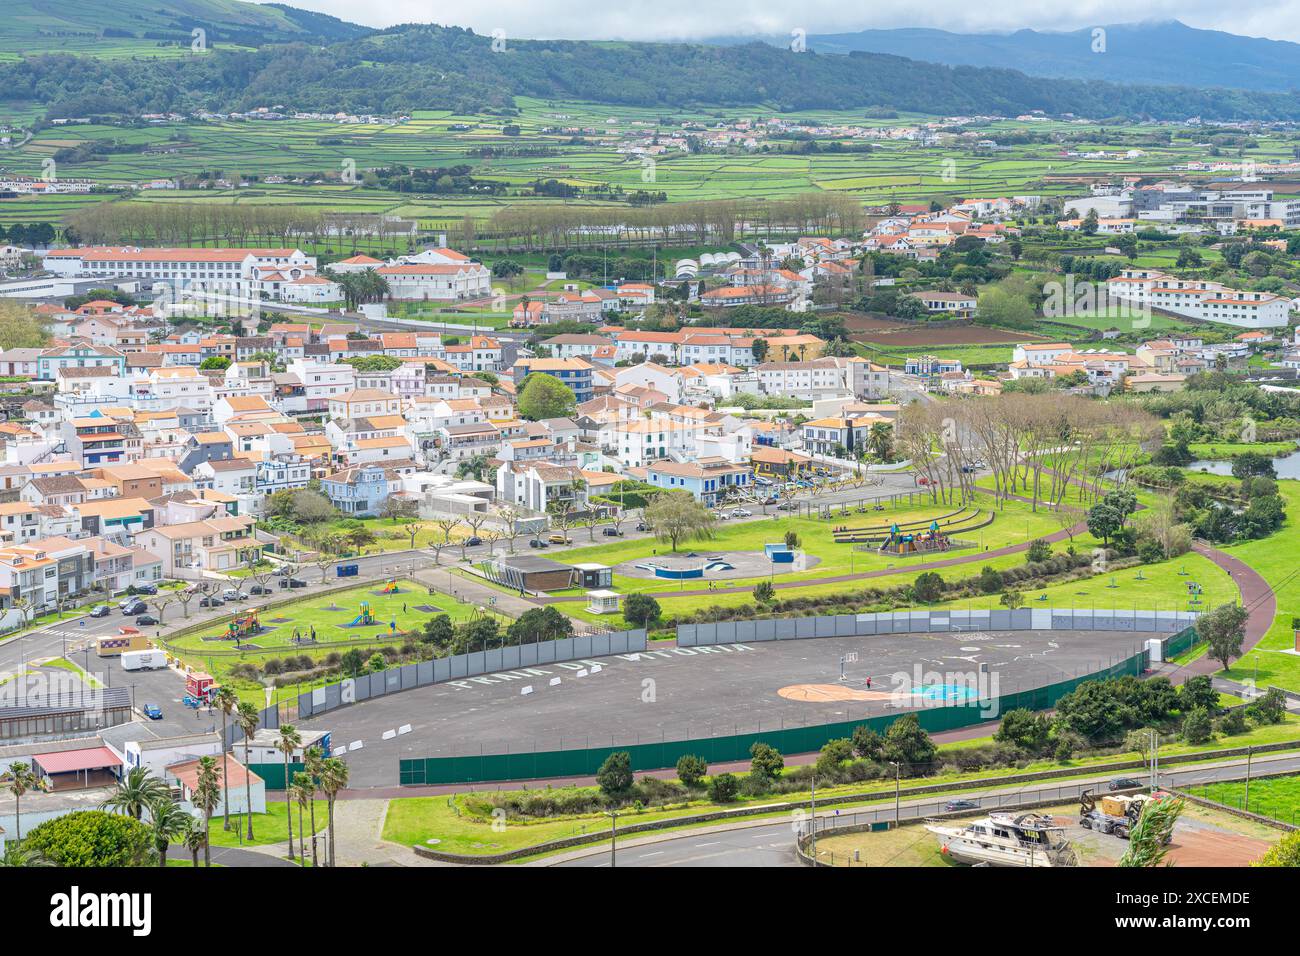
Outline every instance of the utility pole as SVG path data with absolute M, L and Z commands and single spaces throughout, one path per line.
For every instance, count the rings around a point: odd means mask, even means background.
M 616 849 L 617 827 L 617 810 L 611 810 L 606 812 L 610 816 L 612 823 L 610 857 L 610 865 L 612 869 L 616 866 Z
M 896 827 L 900 824 L 901 812 L 900 802 L 901 790 L 901 764 L 898 762 L 891 762 L 895 768 L 896 775 L 895 823 Z
M 1249 792 L 1253 751 L 1253 746 L 1248 746 L 1248 752 L 1247 773 L 1246 773 L 1244 797 L 1244 810 L 1249 813 Z
M 816 778 L 814 773 L 811 783 L 811 814 L 810 818 L 811 834 L 811 843 L 812 857 L 815 863 L 817 857 L 816 842 L 816 817 L 815 800 Z

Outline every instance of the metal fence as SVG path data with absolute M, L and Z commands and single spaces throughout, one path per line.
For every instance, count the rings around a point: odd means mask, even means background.
M 886 634 L 993 630 L 1079 630 L 1124 631 L 1155 634 L 1179 632 L 1195 624 L 1196 612 L 1122 609 L 1058 608 L 1022 608 L 1018 609 L 907 611 L 678 625 L 676 633 L 678 646 L 687 647 L 717 644 L 750 643 L 778 640 L 867 636 Z
M 612 752 L 628 752 L 633 771 L 673 767 L 681 756 L 691 754 L 704 758 L 709 764 L 747 759 L 753 743 L 764 742 L 787 754 L 814 752 L 831 739 L 850 737 L 855 727 L 866 725 L 882 735 L 902 713 L 895 712 L 824 724 L 758 729 L 706 737 L 688 737 L 631 743 L 612 742 L 607 746 L 544 750 L 520 741 L 505 752 L 399 759 L 399 783 L 407 785 L 519 780 L 593 775 Z M 924 730 L 933 733 L 974 725 L 1014 709 L 1044 710 L 1053 706 L 1062 697 L 1086 681 L 1143 673 L 1149 661 L 1145 648 L 1110 664 L 1054 683 L 983 699 L 911 710 Z
M 409 664 L 352 678 L 300 694 L 297 700 L 298 719 L 306 719 L 351 704 L 398 692 L 447 681 L 559 662 L 647 650 L 647 633 L 643 628 L 504 647 Z
M 791 823 L 800 861 L 812 866 L 812 827 L 815 823 L 817 840 L 822 840 L 858 832 L 874 832 L 890 828 L 898 823 L 909 823 L 936 818 L 950 824 L 996 810 L 1040 808 L 1077 801 L 1084 790 L 1097 790 L 1095 779 L 1049 786 L 1037 786 L 1023 791 L 987 794 L 970 797 L 961 794 L 942 796 L 922 802 L 913 801 L 899 805 L 885 804 L 870 809 L 806 815 Z M 816 852 L 816 866 L 867 866 L 854 849 L 841 844 L 828 846 L 819 843 Z M 978 810 L 950 813 L 945 810 L 946 804 L 957 798 L 970 799 L 978 804 Z

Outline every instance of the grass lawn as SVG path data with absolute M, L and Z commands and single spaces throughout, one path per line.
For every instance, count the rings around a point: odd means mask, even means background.
M 426 587 L 405 579 L 398 579 L 399 593 L 377 594 L 385 585 L 376 582 L 325 595 L 308 594 L 293 603 L 265 610 L 258 615 L 262 626 L 269 629 L 245 639 L 256 647 L 232 655 L 233 641 L 210 639 L 224 634 L 228 618 L 169 641 L 181 658 L 208 671 L 222 683 L 230 683 L 244 699 L 261 707 L 265 706 L 263 686 L 251 680 L 230 676 L 230 669 L 239 662 L 259 662 L 286 654 L 307 655 L 317 661 L 331 653 L 342 653 L 356 646 L 367 656 L 381 646 L 372 639 L 392 636 L 391 644 L 400 645 L 402 632 L 420 630 L 427 619 L 445 612 L 456 624 L 478 613 L 476 605 L 463 603 L 444 593 L 429 595 Z M 378 626 L 345 627 L 359 616 L 361 603 L 366 601 Z M 295 629 L 305 638 L 314 626 L 319 644 L 293 644 Z M 299 687 L 302 691 L 326 682 L 322 680 Z M 231 616 L 244 616 L 247 611 L 231 609 Z M 429 612 L 417 609 L 423 605 L 439 609 Z M 359 639 L 368 639 L 372 643 L 352 643 Z M 498 616 L 503 625 L 509 622 L 504 616 Z
M 87 686 L 95 690 L 103 686 L 100 682 L 79 665 L 65 658 L 60 657 L 46 661 L 39 666 L 61 669 L 68 671 L 74 674 Z
M 1198 785 L 1188 789 L 1193 794 L 1238 809 L 1244 809 L 1285 822 L 1295 824 L 1300 816 L 1300 775 L 1251 780 L 1249 791 L 1249 807 L 1246 806 L 1246 785 L 1244 781 L 1227 781 Z
M 249 841 L 246 836 L 247 820 L 242 814 L 230 818 L 231 830 L 225 831 L 220 817 L 213 817 L 210 824 L 210 842 L 213 847 L 243 847 L 273 845 L 287 843 L 286 803 L 267 801 L 267 813 L 253 814 L 254 841 Z M 324 800 L 317 800 L 315 833 L 323 833 L 326 825 L 326 808 Z M 293 808 L 293 825 L 295 854 L 298 843 L 299 824 L 296 802 Z M 308 853 L 310 856 L 310 841 L 311 825 L 308 813 L 304 808 L 302 822 L 308 833 Z M 245 836 L 241 841 L 240 832 Z
M 407 845 L 432 845 L 442 851 L 472 855 L 489 855 L 592 832 L 602 832 L 608 828 L 608 818 L 601 813 L 585 813 L 523 821 L 511 820 L 494 829 L 493 821 L 467 812 L 463 799 L 453 796 L 398 798 L 389 802 L 383 833 L 384 839 Z M 910 782 L 915 785 L 947 784 L 953 794 L 979 789 L 983 781 L 1012 774 L 1064 768 L 1077 769 L 1080 776 L 1087 776 L 1089 767 L 1137 758 L 1131 754 L 1103 754 L 1062 762 L 1047 760 L 1034 761 L 1022 768 L 1001 768 L 930 776 Z M 628 808 L 619 820 L 627 824 L 686 817 L 722 808 L 734 808 L 808 799 L 807 792 L 762 796 L 720 805 L 709 802 L 703 790 L 695 798 L 660 809 L 637 811 Z M 1289 714 L 1282 724 L 1254 728 L 1247 733 L 1198 745 L 1177 743 L 1161 746 L 1162 757 L 1203 753 L 1231 747 L 1300 740 L 1300 718 Z M 865 794 L 862 805 L 892 798 L 894 783 L 891 778 L 817 789 L 820 797 Z M 940 745 L 940 754 L 990 743 L 990 736 Z M 593 791 L 592 787 L 572 787 L 565 791 Z
M 1054 515 L 1045 511 L 1033 512 L 1028 504 L 1011 500 L 998 507 L 990 495 L 980 494 L 970 506 L 981 510 L 981 521 L 992 511 L 995 517 L 990 525 L 967 532 L 956 530 L 953 537 L 974 542 L 973 548 L 957 549 L 927 558 L 883 555 L 875 551 L 856 551 L 851 544 L 834 542 L 832 528 L 838 526 L 874 528 L 894 522 L 929 521 L 958 510 L 957 506 L 940 504 L 902 506 L 879 512 L 833 511 L 830 521 L 775 512 L 770 518 L 731 523 L 720 521 L 711 540 L 680 543 L 678 552 L 719 553 L 731 551 L 761 552 L 765 543 L 781 542 L 790 530 L 800 535 L 800 549 L 819 561 L 804 570 L 776 574 L 773 580 L 779 583 L 810 581 L 845 574 L 899 569 L 899 573 L 863 580 L 861 586 L 888 588 L 909 583 L 916 575 L 908 568 L 932 560 L 970 555 L 1011 545 L 1023 544 L 1060 530 Z M 705 582 L 633 577 L 615 572 L 613 583 L 619 593 L 654 592 L 666 615 L 686 613 L 708 607 L 729 607 L 752 602 L 751 588 L 769 576 L 717 580 L 718 587 L 745 587 L 745 592 L 674 597 L 672 592 L 706 587 Z M 670 546 L 654 539 L 621 539 L 611 543 L 564 550 L 565 561 L 602 563 L 610 566 L 669 553 Z M 787 588 L 777 593 L 784 598 L 842 592 L 855 585 L 841 583 L 801 586 L 795 592 Z M 563 612 L 582 619 L 603 620 L 582 610 L 581 603 L 556 605 Z M 984 562 L 971 561 L 968 566 L 948 569 L 944 576 L 958 577 L 977 573 Z M 988 559 L 994 567 L 1007 567 L 1024 562 L 1021 554 Z M 1086 534 L 1077 546 L 1085 547 Z
M 1232 442 L 1204 442 L 1188 443 L 1189 452 L 1199 459 L 1229 459 L 1244 453 L 1252 452 L 1275 457 L 1296 451 L 1296 441 L 1275 441 L 1271 442 L 1236 443 Z
M 1281 530 L 1266 538 L 1223 547 L 1224 551 L 1233 555 L 1253 567 L 1276 592 L 1277 613 L 1271 627 L 1255 648 L 1240 659 L 1231 663 L 1230 670 L 1219 674 L 1236 680 L 1254 679 L 1262 689 L 1274 685 L 1287 689 L 1300 690 L 1300 655 L 1294 654 L 1295 640 L 1291 625 L 1292 617 L 1300 614 L 1300 571 L 1296 563 L 1297 530 L 1300 526 L 1300 481 L 1283 480 L 1278 482 L 1279 492 L 1286 500 L 1288 516 Z

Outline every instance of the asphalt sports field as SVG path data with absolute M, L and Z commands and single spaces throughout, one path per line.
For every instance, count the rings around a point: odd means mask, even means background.
M 335 745 L 347 745 L 352 789 L 397 785 L 399 759 L 582 748 L 771 730 L 805 724 L 818 724 L 988 698 L 1096 672 L 1141 650 L 1145 636 L 1129 631 L 1022 631 L 897 634 L 658 649 L 497 673 L 418 688 L 374 699 L 299 722 L 306 728 L 331 730 Z

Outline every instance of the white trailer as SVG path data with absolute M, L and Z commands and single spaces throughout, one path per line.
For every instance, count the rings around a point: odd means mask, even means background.
M 129 651 L 122 654 L 121 658 L 123 669 L 129 671 L 163 669 L 167 667 L 167 655 L 163 650 L 150 649 L 152 650 Z

